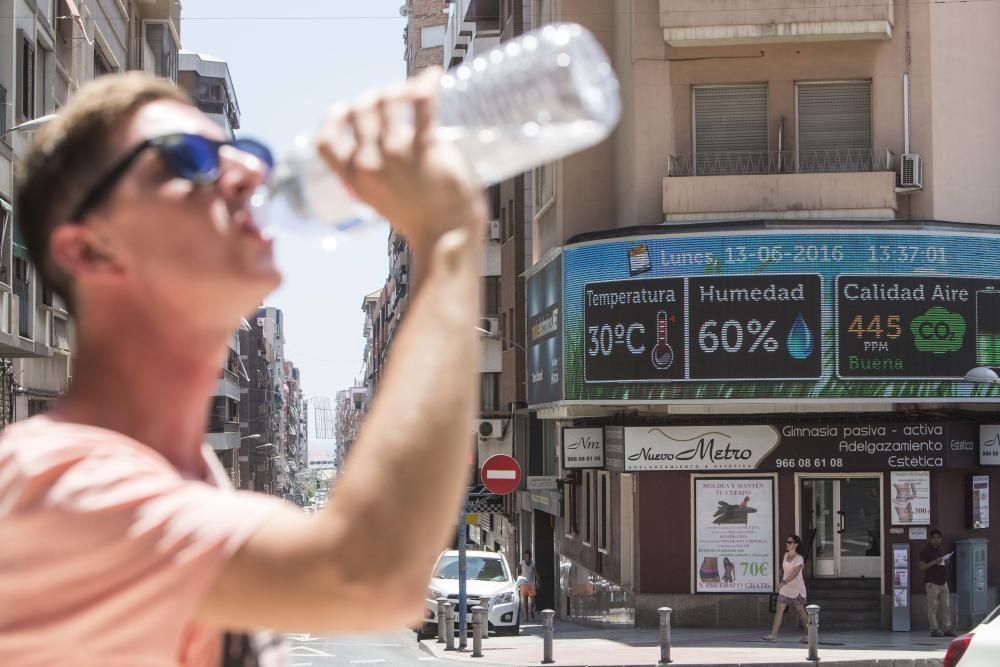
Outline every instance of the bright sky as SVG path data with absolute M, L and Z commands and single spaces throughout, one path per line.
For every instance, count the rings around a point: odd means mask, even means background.
M 396 82 L 405 76 L 402 35 L 405 24 L 398 11 L 404 0 L 281 0 L 183 0 L 181 42 L 185 49 L 211 54 L 228 62 L 242 113 L 240 135 L 257 137 L 269 143 L 279 155 L 297 134 L 315 129 L 327 108 L 337 100 L 354 98 L 368 88 Z M 327 396 L 332 400 L 338 390 L 351 386 L 360 373 L 363 349 L 361 302 L 364 295 L 382 286 L 387 275 L 386 232 L 379 228 L 331 253 L 321 250 L 317 238 L 285 231 L 277 237 L 277 256 L 285 277 L 283 286 L 265 302 L 281 308 L 285 314 L 286 357 L 300 367 L 306 397 Z M 329 444 L 311 439 L 313 450 Z M 310 457 L 320 458 L 315 450 Z

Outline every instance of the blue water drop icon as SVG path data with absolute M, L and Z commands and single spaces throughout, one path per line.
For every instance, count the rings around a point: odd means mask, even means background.
M 814 342 L 813 335 L 803 318 L 802 314 L 798 314 L 789 332 L 786 343 L 788 352 L 793 359 L 800 360 L 804 360 L 810 357 L 814 349 Z

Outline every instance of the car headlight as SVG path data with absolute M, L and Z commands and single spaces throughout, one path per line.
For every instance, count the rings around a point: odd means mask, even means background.
M 438 590 L 431 587 L 428 591 L 429 598 L 435 600 L 440 597 L 448 597 L 444 592 Z
M 498 594 L 494 597 L 492 603 L 493 605 L 506 604 L 513 603 L 515 598 L 513 591 L 509 591 Z

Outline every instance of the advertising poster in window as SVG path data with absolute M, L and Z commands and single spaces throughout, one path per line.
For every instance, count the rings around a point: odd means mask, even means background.
M 990 527 L 989 508 L 989 475 L 977 475 L 972 477 L 971 500 L 971 529 L 984 529 Z
M 561 254 L 542 260 L 528 271 L 526 284 L 527 348 L 527 400 L 530 405 L 538 405 L 563 400 L 562 359 L 562 284 L 563 264 Z
M 901 526 L 910 525 L 927 525 L 931 524 L 930 509 L 930 471 L 892 471 L 891 476 L 892 512 L 892 524 Z
M 772 593 L 775 578 L 774 515 L 774 482 L 772 478 L 695 478 L 694 483 L 695 507 L 695 571 L 696 593 Z

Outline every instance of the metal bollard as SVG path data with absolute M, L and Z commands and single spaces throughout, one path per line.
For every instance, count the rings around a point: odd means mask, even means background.
M 455 650 L 454 633 L 454 604 L 450 602 L 446 602 L 444 605 L 445 611 L 445 650 L 451 651 Z
M 541 618 L 544 631 L 543 652 L 542 664 L 550 664 L 555 662 L 553 658 L 554 619 L 555 611 L 550 609 L 541 610 Z
M 445 605 L 447 602 L 447 597 L 437 597 L 437 611 L 438 631 L 436 643 L 445 643 L 446 626 L 445 623 Z
M 487 611 L 480 605 L 476 605 L 471 609 L 473 618 L 472 622 L 473 628 L 473 651 L 471 657 L 477 658 L 483 657 L 482 648 L 482 639 L 486 629 L 484 626 L 487 622 L 485 617 Z
M 659 628 L 660 630 L 660 659 L 656 666 L 661 667 L 671 663 L 670 653 L 671 647 L 671 631 L 670 622 L 672 609 L 668 607 L 660 607 L 658 610 L 660 622 Z
M 491 596 L 482 596 L 480 599 L 480 605 L 485 609 L 484 620 L 484 630 L 482 634 L 483 641 L 489 638 L 489 611 L 492 598 Z
M 819 662 L 818 647 L 819 617 L 820 607 L 814 604 L 806 607 L 808 618 L 807 634 L 808 644 L 808 651 L 807 660 Z

